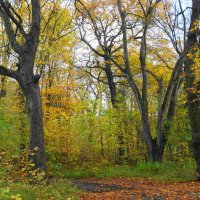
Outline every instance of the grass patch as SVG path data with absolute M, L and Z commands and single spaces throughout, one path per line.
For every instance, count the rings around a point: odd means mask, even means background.
M 68 171 L 64 173 L 64 177 L 67 178 L 83 178 L 94 177 L 98 178 L 115 177 L 137 177 L 153 179 L 161 181 L 185 181 L 194 180 L 195 178 L 195 166 L 194 162 L 190 161 L 191 162 L 183 163 L 176 163 L 172 162 L 164 163 L 166 162 L 160 163 L 150 163 L 142 162 L 138 163 L 138 165 L 134 167 L 126 166 L 122 166 L 108 167 L 98 168 L 92 167 L 88 168 L 84 168 L 72 171 Z
M 67 181 L 59 181 L 57 182 L 53 182 L 48 185 L 30 185 L 26 183 L 14 183 L 0 182 L 0 200 L 8 200 L 12 199 L 19 200 L 41 200 L 39 199 L 46 200 L 74 200 L 78 198 L 76 196 L 77 190 L 76 188 L 71 186 L 71 184 L 66 182 Z

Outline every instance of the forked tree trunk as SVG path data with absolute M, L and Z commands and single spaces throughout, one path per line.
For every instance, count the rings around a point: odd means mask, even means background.
M 161 162 L 163 158 L 164 148 L 165 150 L 166 143 L 163 143 L 160 145 L 157 144 L 156 139 L 152 139 L 149 135 L 149 138 L 148 137 L 145 141 L 147 148 L 148 160 L 152 162 Z M 149 134 L 150 135 L 150 132 Z
M 139 57 L 142 76 L 142 89 L 139 88 L 133 75 L 131 71 L 129 60 L 128 44 L 127 35 L 126 14 L 121 4 L 121 0 L 118 0 L 118 8 L 121 18 L 123 38 L 123 49 L 124 63 L 125 69 L 120 67 L 119 67 L 126 75 L 130 86 L 135 96 L 136 100 L 140 113 L 142 124 L 142 135 L 144 140 L 147 147 L 148 159 L 153 162 L 159 161 L 160 163 L 162 160 L 164 151 L 167 141 L 168 134 L 172 123 L 176 104 L 176 95 L 178 87 L 179 78 L 179 74 L 182 68 L 185 57 L 185 52 L 182 52 L 174 67 L 169 81 L 165 92 L 163 94 L 162 87 L 162 77 L 159 77 L 147 68 L 147 32 L 152 21 L 155 11 L 157 4 L 162 0 L 157 0 L 154 4 L 151 0 L 149 6 L 147 6 L 146 12 L 146 16 L 143 21 L 143 31 L 141 39 L 140 53 L 140 57 Z M 158 112 L 157 127 L 156 138 L 153 137 L 152 132 L 150 127 L 148 105 L 148 77 L 147 73 L 148 74 L 155 78 L 159 85 Z
M 152 162 L 162 162 L 163 158 L 164 151 L 166 146 L 169 133 L 173 120 L 175 112 L 177 97 L 177 92 L 181 85 L 182 81 L 183 80 L 177 80 L 174 86 L 170 100 L 168 110 L 168 112 L 164 122 L 162 123 L 159 119 L 158 122 L 163 124 L 157 124 L 162 128 L 158 129 L 157 130 L 157 138 L 153 139 L 150 137 L 146 139 L 148 139 L 147 146 L 148 153 L 149 157 Z M 146 135 L 150 135 L 152 133 L 150 133 Z M 160 136 L 158 139 L 158 135 Z M 159 132 L 160 130 L 161 132 L 161 133 Z

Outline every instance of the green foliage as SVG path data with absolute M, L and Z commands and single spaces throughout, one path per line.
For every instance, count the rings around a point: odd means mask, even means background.
M 8 82 L 8 86 L 12 89 L 7 92 L 7 96 L 1 99 L 0 100 L 0 138 L 1 136 L 0 145 L 0 151 L 6 152 L 6 157 L 9 158 L 12 156 L 18 156 L 20 153 L 20 144 L 23 144 L 22 143 L 27 146 L 28 142 L 28 120 L 26 116 L 26 114 L 20 107 L 24 108 L 24 106 L 20 100 L 21 100 L 18 93 L 19 92 L 17 87 L 13 86 L 13 82 Z
M 5 113 L 0 110 L 0 134 L 1 138 L 0 143 L 0 151 L 6 151 L 13 155 L 14 154 L 16 155 L 18 151 L 17 147 L 19 147 L 15 144 L 19 144 L 19 135 L 14 132 L 14 124 L 16 121 L 16 120 L 15 116 L 10 114 L 10 115 L 5 116 L 4 114 Z
M 10 189 L 6 187 L 3 187 L 3 185 L 1 181 L 0 183 L 0 198 L 1 200 L 6 199 L 4 200 L 10 199 L 11 195 Z

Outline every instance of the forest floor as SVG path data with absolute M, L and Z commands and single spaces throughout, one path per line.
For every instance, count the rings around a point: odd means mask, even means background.
M 161 182 L 139 178 L 107 178 L 103 179 L 90 178 L 86 179 L 71 180 L 73 184 L 79 189 L 84 191 L 80 193 L 79 198 L 82 200 L 200 200 L 200 182 L 195 181 L 185 182 Z

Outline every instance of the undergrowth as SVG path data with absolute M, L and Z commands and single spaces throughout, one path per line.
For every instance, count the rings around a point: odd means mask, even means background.
M 195 178 L 195 165 L 193 161 L 189 161 L 186 163 L 164 162 L 162 163 L 140 162 L 135 167 L 131 167 L 126 165 L 122 166 L 109 166 L 100 168 L 96 167 L 87 167 L 75 170 L 69 170 L 64 173 L 64 177 L 67 178 L 83 178 L 94 177 L 98 178 L 115 177 L 137 177 L 153 179 L 160 181 L 185 181 L 194 180 Z
M 0 200 L 11 200 L 9 199 L 18 200 L 73 200 L 77 199 L 76 196 L 77 191 L 76 188 L 72 187 L 70 183 L 68 183 L 65 181 L 61 181 L 53 182 L 48 185 L 32 185 L 22 182 L 16 183 L 2 182 L 4 181 L 0 182 Z

